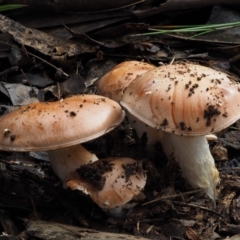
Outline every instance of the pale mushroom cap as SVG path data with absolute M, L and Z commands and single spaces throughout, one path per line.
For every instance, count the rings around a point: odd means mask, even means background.
M 122 98 L 123 92 L 124 89 L 128 86 L 130 82 L 134 80 L 137 76 L 142 74 L 154 68 L 155 68 L 155 66 L 147 63 L 136 61 L 126 61 L 121 63 L 114 67 L 111 71 L 106 74 L 99 80 L 98 85 L 98 94 L 108 97 L 116 101 L 120 102 Z
M 79 95 L 55 102 L 47 102 L 35 103 L 24 106 L 4 116 L 0 120 L 0 149 L 8 151 L 30 151 L 51 150 L 70 146 L 88 141 L 98 137 L 108 132 L 117 126 L 123 120 L 125 115 L 119 104 L 107 98 L 96 95 Z
M 212 132 L 216 132 L 225 128 L 240 118 L 240 87 L 236 77 L 216 70 L 193 63 L 187 63 L 181 62 L 170 65 L 165 65 L 154 69 L 136 78 L 128 87 L 125 91 L 123 97 L 121 104 L 128 112 L 143 122 L 150 126 L 164 131 L 171 132 L 181 135 L 191 136 L 204 135 Z
M 106 168 L 105 172 L 102 173 L 102 179 L 97 178 L 101 184 L 100 180 L 105 179 L 99 189 L 99 184 L 93 182 L 87 181 L 76 172 L 69 175 L 67 179 L 67 185 L 73 190 L 77 189 L 82 191 L 90 195 L 94 202 L 95 202 L 102 208 L 107 208 L 109 209 L 124 205 L 128 202 L 135 196 L 139 194 L 144 187 L 146 183 L 146 175 L 143 170 L 140 162 L 130 158 L 110 158 L 106 159 L 102 159 L 98 161 L 91 164 L 85 165 L 88 169 L 90 165 L 95 166 L 99 166 L 99 169 L 103 169 Z M 89 174 L 91 177 L 99 170 L 93 169 L 94 172 Z M 88 172 L 84 168 L 83 173 Z M 108 165 L 110 166 L 110 169 L 107 169 Z

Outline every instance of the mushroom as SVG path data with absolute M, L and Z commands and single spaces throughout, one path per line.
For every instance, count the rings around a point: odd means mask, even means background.
M 7 151 L 48 151 L 51 164 L 57 176 L 62 180 L 71 172 L 78 168 L 80 165 L 95 161 L 98 159 L 95 155 L 87 151 L 81 144 L 96 138 L 110 131 L 120 124 L 125 115 L 119 104 L 114 101 L 104 97 L 96 95 L 78 95 L 55 102 L 43 102 L 30 104 L 19 108 L 19 109 L 3 116 L 0 120 L 0 132 L 2 136 L 0 142 L 0 149 Z
M 155 68 L 155 66 L 147 63 L 136 61 L 125 61 L 115 66 L 111 71 L 107 73 L 99 80 L 98 85 L 98 94 L 108 97 L 118 102 L 120 102 L 122 98 L 123 92 L 124 89 L 128 86 L 130 82 L 136 78 L 136 76 L 140 75 L 150 70 Z
M 166 154 L 169 158 L 173 150 L 176 161 L 179 163 L 183 175 L 193 188 L 203 188 L 206 193 L 211 199 L 215 199 L 216 195 L 216 186 L 219 181 L 219 173 L 215 166 L 214 160 L 210 152 L 208 143 L 206 139 L 205 135 L 220 131 L 233 123 L 240 118 L 240 85 L 236 77 L 195 63 L 190 63 L 180 62 L 170 65 L 166 65 L 153 69 L 138 77 L 125 90 L 121 104 L 127 111 L 128 116 L 135 122 L 141 122 L 160 132 L 163 135 L 161 141 Z
M 85 194 L 89 194 L 92 199 L 99 207 L 104 209 L 111 210 L 111 213 L 118 217 L 121 215 L 121 207 L 131 200 L 135 196 L 139 194 L 145 186 L 147 177 L 144 171 L 143 171 L 141 163 L 131 158 L 125 158 L 120 157 L 116 158 L 112 158 L 102 159 L 90 164 L 83 165 L 75 171 L 69 174 L 66 179 L 66 185 L 73 190 L 82 190 Z
M 98 94 L 102 95 L 118 102 L 122 100 L 123 93 L 125 88 L 138 76 L 142 75 L 146 72 L 155 68 L 155 66 L 147 63 L 136 61 L 125 61 L 115 66 L 111 71 L 107 73 L 99 80 L 98 85 Z M 139 122 L 134 123 L 135 129 L 139 129 L 137 130 L 139 139 L 145 132 L 148 138 L 147 144 L 150 145 L 154 144 L 159 141 L 162 141 L 163 134 L 161 132 L 157 132 L 153 129 L 148 127 L 150 126 Z M 216 140 L 216 138 L 213 134 L 209 136 L 206 136 L 208 140 Z M 130 120 L 131 122 L 131 116 L 129 116 Z

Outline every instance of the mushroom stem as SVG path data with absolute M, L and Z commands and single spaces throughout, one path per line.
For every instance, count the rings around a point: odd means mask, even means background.
M 155 143 L 158 141 L 161 143 L 165 154 L 168 159 L 174 156 L 182 171 L 183 175 L 190 185 L 194 188 L 201 188 L 205 190 L 205 192 L 210 198 L 215 200 L 216 196 L 216 186 L 219 181 L 219 174 L 217 169 L 216 169 L 214 160 L 209 149 L 208 140 L 217 139 L 212 135 L 197 136 L 191 137 L 186 137 L 154 129 L 155 128 L 150 127 L 138 119 L 127 111 L 127 116 L 130 123 L 136 131 L 138 137 L 141 137 L 144 132 L 146 132 L 148 139 L 148 144 L 150 145 Z
M 126 110 L 126 114 L 129 122 L 130 124 L 136 132 L 137 137 L 140 139 L 143 135 L 145 133 L 146 133 L 148 141 L 147 142 L 148 145 L 152 145 L 158 142 L 162 142 L 163 138 L 163 131 L 159 130 L 154 129 L 156 128 L 151 127 L 146 124 L 130 113 Z
M 216 196 L 216 186 L 219 181 L 219 174 L 217 169 L 215 166 L 214 160 L 211 154 L 208 143 L 205 136 L 188 137 L 171 134 L 171 142 L 168 144 L 172 144 L 175 158 L 179 165 L 182 171 L 182 174 L 193 188 L 201 188 L 205 190 L 205 192 L 210 198 L 215 200 Z
M 80 144 L 79 144 L 77 145 L 76 145 L 59 149 L 48 151 L 49 158 L 53 169 L 56 175 L 63 181 L 65 180 L 66 176 L 70 173 L 74 171 L 82 165 L 90 163 L 95 161 L 98 160 L 98 159 L 96 155 L 91 153 L 87 150 Z

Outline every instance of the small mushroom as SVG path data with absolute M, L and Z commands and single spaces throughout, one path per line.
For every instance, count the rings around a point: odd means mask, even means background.
M 82 191 L 86 194 L 89 194 L 93 201 L 100 207 L 104 209 L 110 209 L 113 214 L 115 209 L 117 213 L 121 207 L 132 199 L 132 198 L 140 193 L 144 187 L 146 183 L 146 175 L 142 168 L 141 163 L 131 158 L 122 158 L 110 158 L 98 160 L 98 161 L 87 165 L 83 165 L 78 169 L 70 174 L 66 179 L 66 185 L 73 190 L 78 190 Z
M 132 81 L 139 75 L 140 75 L 154 68 L 155 68 L 155 66 L 147 63 L 136 61 L 126 61 L 121 63 L 114 67 L 111 71 L 107 73 L 99 80 L 98 85 L 98 94 L 108 97 L 118 102 L 120 102 L 122 98 L 123 92 L 123 91 L 129 84 Z
M 125 115 L 119 104 L 107 98 L 96 95 L 79 95 L 54 102 L 43 102 L 30 104 L 19 108 L 19 109 L 3 116 L 0 120 L 0 133 L 2 133 L 2 137 L 0 137 L 0 149 L 7 151 L 48 151 L 51 164 L 57 176 L 62 180 L 71 172 L 78 168 L 81 165 L 98 160 L 96 156 L 85 149 L 81 144 L 96 138 L 110 131 L 120 124 Z
M 170 157 L 173 151 L 174 155 L 182 170 L 183 175 L 193 188 L 203 188 L 208 196 L 214 200 L 216 196 L 216 186 L 219 181 L 219 173 L 215 166 L 214 160 L 210 152 L 208 143 L 206 139 L 205 135 L 220 131 L 233 123 L 240 118 L 240 85 L 237 78 L 233 76 L 198 64 L 192 63 L 179 62 L 171 65 L 166 65 L 153 69 L 138 77 L 125 90 L 121 104 L 127 111 L 129 117 L 139 122 L 153 128 L 162 135 L 160 139 L 167 156 Z
M 98 94 L 99 94 L 119 102 L 122 100 L 123 92 L 128 86 L 136 77 L 141 75 L 150 70 L 154 69 L 155 66 L 147 63 L 136 61 L 126 61 L 121 63 L 114 67 L 111 71 L 107 73 L 99 80 L 98 85 Z M 153 129 L 148 126 L 148 125 L 140 123 L 140 126 L 138 126 L 139 122 L 136 122 L 135 119 L 131 122 L 131 116 L 127 116 L 129 117 L 129 122 L 133 125 L 135 129 L 141 129 L 141 133 L 139 132 L 139 137 L 141 137 L 143 133 L 147 133 L 148 141 L 147 141 L 149 145 L 153 144 L 157 141 L 160 141 L 162 138 L 162 134 L 158 133 Z

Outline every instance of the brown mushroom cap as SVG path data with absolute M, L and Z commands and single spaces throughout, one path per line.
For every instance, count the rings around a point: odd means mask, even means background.
M 105 208 L 109 209 L 121 206 L 128 202 L 135 196 L 139 194 L 144 187 L 146 183 L 146 175 L 143 170 L 140 162 L 130 158 L 108 158 L 106 159 L 102 159 L 90 164 L 82 166 L 74 172 L 68 176 L 66 181 L 68 186 L 73 190 L 77 189 L 82 191 L 90 195 L 94 202 L 96 202 L 101 208 Z
M 8 151 L 30 151 L 51 150 L 71 146 L 91 140 L 100 136 L 111 130 L 123 120 L 125 115 L 119 104 L 107 98 L 96 95 L 79 95 L 55 102 L 47 102 L 35 103 L 24 106 L 4 116 L 0 120 L 0 131 L 1 135 L 0 139 L 0 149 Z
M 216 70 L 193 63 L 188 63 L 181 62 L 170 65 L 166 65 L 153 69 L 138 77 L 131 83 L 125 91 L 122 99 L 121 104 L 128 112 L 143 122 L 152 127 L 165 131 L 181 135 L 191 136 L 204 135 L 212 132 L 216 132 L 225 128 L 240 118 L 240 86 L 236 77 Z
M 98 85 L 98 94 L 108 97 L 116 101 L 120 102 L 122 98 L 123 92 L 123 91 L 129 84 L 129 83 L 135 79 L 137 75 L 140 75 L 150 70 L 155 68 L 155 66 L 147 63 L 136 61 L 126 61 L 121 63 L 114 67 L 111 71 L 106 74 L 99 80 Z

